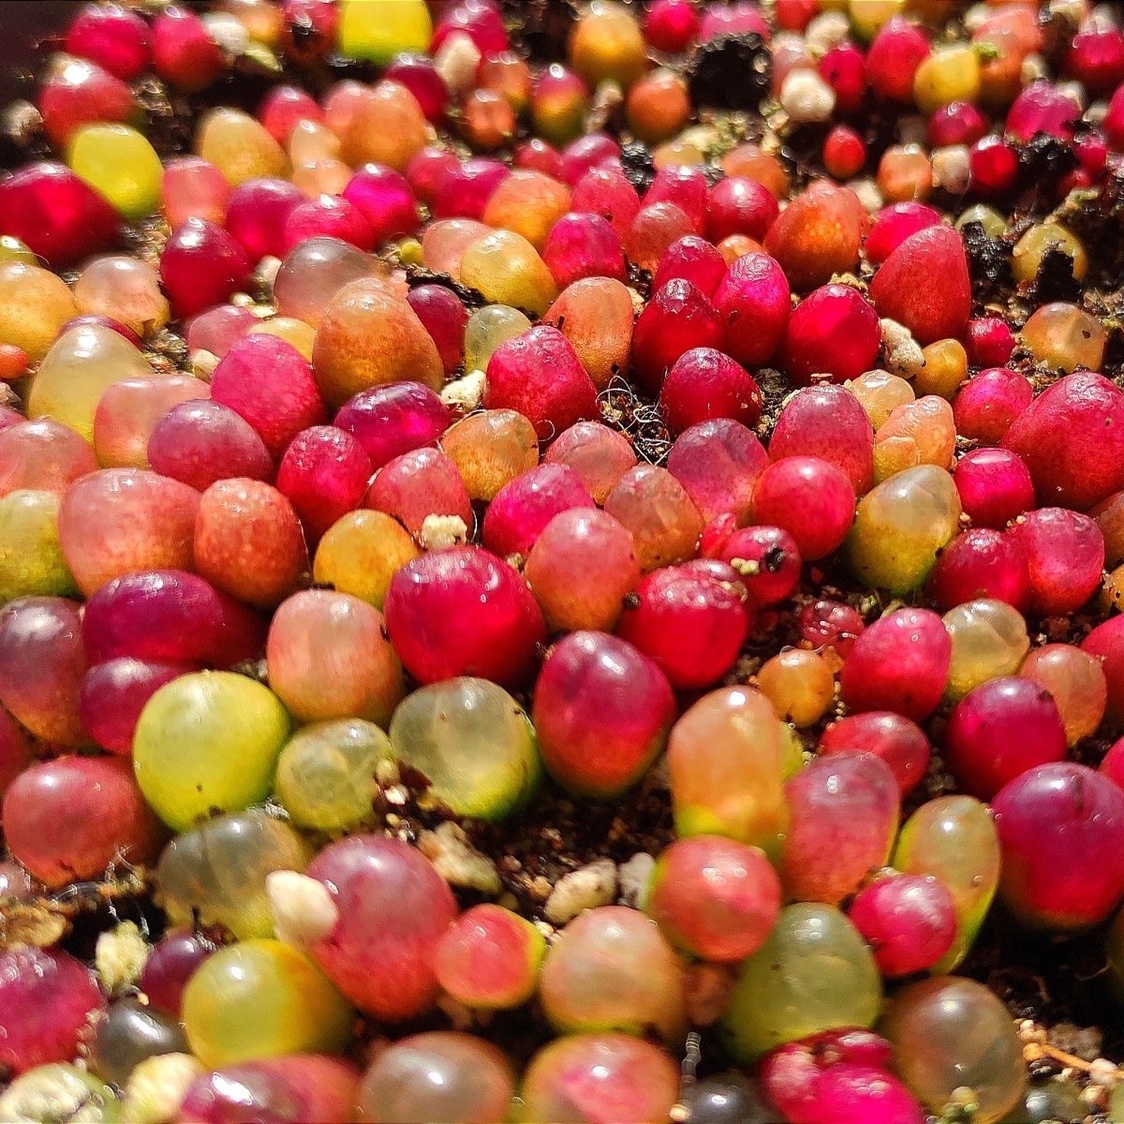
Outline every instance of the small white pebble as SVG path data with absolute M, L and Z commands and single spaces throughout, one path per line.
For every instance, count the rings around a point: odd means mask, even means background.
M 1080 82 L 1075 80 L 1059 82 L 1055 85 L 1055 91 L 1060 95 L 1064 95 L 1073 99 L 1084 109 L 1088 101 L 1088 96 L 1084 85 Z
M 884 204 L 884 198 L 874 179 L 867 177 L 850 181 L 849 187 L 854 191 L 867 213 L 874 213 L 881 209 Z
M 624 93 L 618 82 L 605 78 L 596 88 L 583 122 L 583 130 L 588 133 L 602 130 L 615 110 L 624 103 Z
M 448 384 L 441 390 L 440 397 L 446 405 L 467 413 L 475 409 L 480 405 L 486 389 L 486 376 L 482 370 L 474 370 L 466 373 L 463 377 Z
M 805 31 L 805 41 L 808 49 L 816 58 L 822 56 L 848 38 L 850 31 L 850 22 L 845 12 L 834 10 L 819 13 L 809 22 Z
M 0 112 L 0 134 L 20 138 L 27 137 L 42 127 L 43 118 L 38 109 L 31 103 L 23 99 L 17 99 Z
M 555 885 L 543 909 L 547 919 L 556 925 L 562 925 L 587 909 L 610 904 L 615 900 L 617 889 L 617 865 L 610 859 L 600 859 L 562 877 Z
M 985 3 L 976 3 L 964 13 L 963 20 L 965 28 L 969 31 L 975 31 L 987 19 L 993 14 L 991 7 Z
M 970 163 L 969 150 L 966 145 L 949 145 L 934 149 L 931 154 L 932 178 L 934 186 L 942 188 L 951 194 L 959 195 L 966 191 L 970 180 Z
M 886 359 L 886 366 L 890 373 L 906 379 L 913 378 L 924 365 L 924 356 L 920 345 L 915 341 L 907 328 L 892 319 L 882 318 L 880 322 L 882 344 Z
M 619 903 L 638 909 L 643 909 L 646 905 L 651 877 L 655 866 L 655 858 L 647 852 L 638 852 L 619 867 Z
M 418 535 L 419 544 L 426 550 L 446 549 L 467 542 L 468 527 L 460 516 L 431 514 L 425 517 Z
M 1035 53 L 1031 53 L 1024 58 L 1021 66 L 1020 79 L 1024 86 L 1047 76 L 1049 71 L 1048 64 L 1042 55 Z
M 1106 1058 L 1099 1057 L 1090 1062 L 1089 1075 L 1090 1081 L 1097 1085 L 1110 1089 L 1115 1087 L 1119 1080 L 1120 1072 L 1114 1064 Z
M 95 965 L 104 989 L 111 994 L 134 984 L 139 978 L 150 951 L 149 947 L 135 922 L 127 921 L 98 936 L 95 951 Z
M 219 362 L 219 357 L 211 352 L 203 349 L 196 349 L 190 352 L 190 361 L 193 374 L 202 381 L 209 382 L 213 373 Z
M 472 88 L 482 56 L 480 51 L 470 36 L 466 32 L 456 31 L 447 37 L 434 58 L 434 66 L 453 95 L 459 95 Z
M 439 825 L 435 830 L 422 832 L 418 840 L 419 849 L 430 859 L 438 873 L 451 885 L 476 890 L 494 898 L 502 892 L 502 882 L 493 861 L 472 847 L 464 830 L 457 824 L 447 822 Z
M 255 270 L 255 278 L 265 287 L 271 291 L 282 264 L 282 259 L 268 254 L 260 260 Z
M 800 68 L 792 71 L 785 77 L 778 100 L 790 119 L 797 123 L 812 122 L 821 122 L 829 120 L 835 105 L 835 93 L 815 70 Z
M 292 870 L 270 872 L 266 878 L 266 890 L 274 921 L 274 927 L 278 939 L 297 948 L 308 947 L 331 932 L 339 917 L 339 911 L 327 888 L 318 880 Z
M 191 1084 L 206 1071 L 196 1058 L 186 1053 L 171 1053 L 146 1058 L 137 1065 L 129 1076 L 124 1091 L 123 1117 L 127 1124 L 170 1124 L 179 1119 L 180 1107 Z

